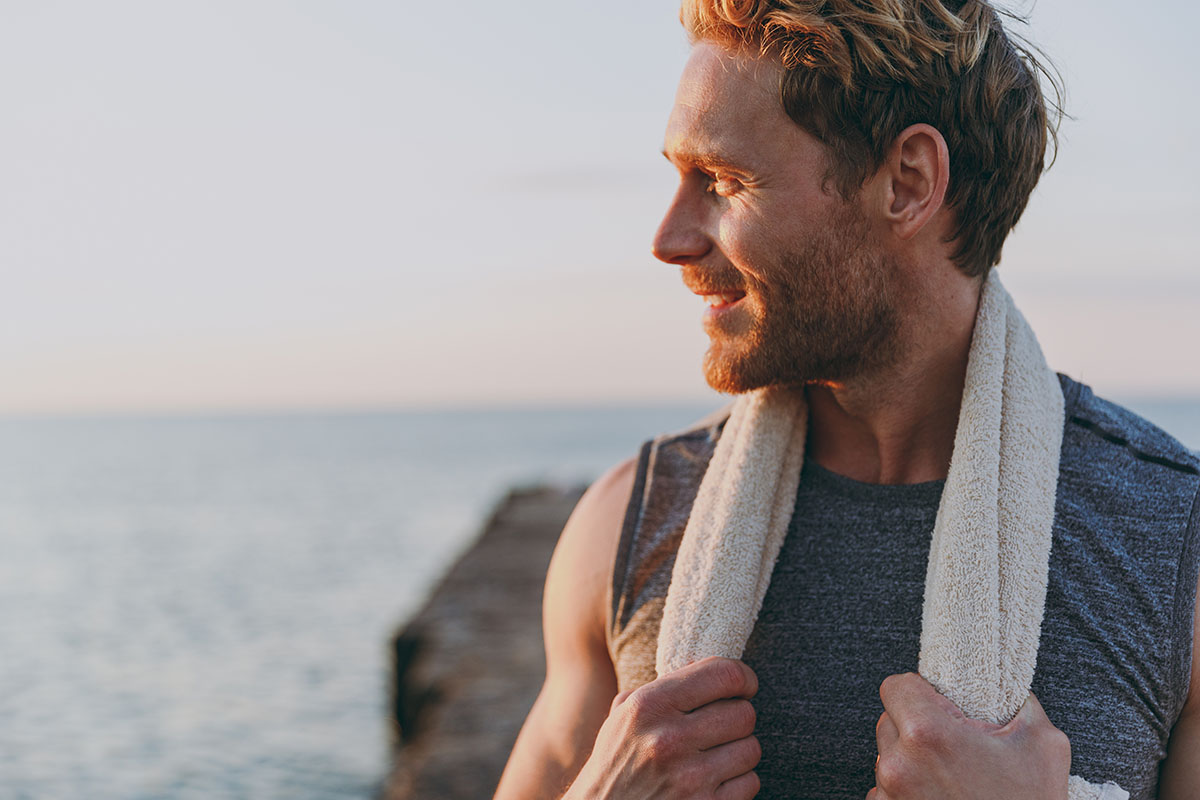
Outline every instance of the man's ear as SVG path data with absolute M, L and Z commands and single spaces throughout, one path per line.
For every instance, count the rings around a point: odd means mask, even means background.
M 898 237 L 907 240 L 917 235 L 944 205 L 950 170 L 948 148 L 944 138 L 937 129 L 927 124 L 913 124 L 901 132 L 892 145 L 881 169 L 884 186 L 884 219 Z

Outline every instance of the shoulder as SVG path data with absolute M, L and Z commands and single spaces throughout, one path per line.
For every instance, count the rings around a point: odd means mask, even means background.
M 1184 558 L 1195 560 L 1200 553 L 1196 541 L 1200 536 L 1200 457 L 1162 429 L 1120 405 L 1095 395 L 1089 387 L 1060 375 L 1064 390 L 1065 416 L 1058 491 L 1058 511 L 1063 523 L 1101 549 L 1123 551 L 1134 562 L 1157 562 L 1159 571 Z
M 630 499 L 637 474 L 639 458 L 631 457 L 612 467 L 588 487 L 574 509 L 564 529 L 558 549 L 585 555 L 599 555 L 615 543 L 619 536 L 625 511 Z
M 634 457 L 617 464 L 589 486 L 576 505 L 564 527 L 551 562 L 547 591 L 552 589 L 551 582 L 560 578 L 569 592 L 572 585 L 578 590 L 578 580 L 592 577 L 606 564 L 611 566 L 638 470 L 639 459 Z
M 686 519 L 698 487 L 730 414 L 732 403 L 677 431 L 660 435 L 644 443 L 637 462 L 632 495 L 622 527 L 622 534 L 617 562 L 618 569 L 632 556 L 631 552 L 644 529 L 661 530 L 676 527 L 680 517 Z
M 1145 613 L 1144 625 L 1164 646 L 1162 656 L 1168 660 L 1172 689 L 1180 695 L 1189 688 L 1197 582 L 1200 577 L 1200 456 L 1162 429 L 1121 405 L 1095 395 L 1089 387 L 1061 375 L 1066 409 L 1056 527 L 1060 563 L 1074 565 L 1077 579 L 1095 582 L 1109 593 L 1122 586 L 1134 586 Z M 1194 690 L 1188 706 L 1197 703 Z
M 642 507 L 643 494 L 656 466 L 660 469 L 680 457 L 686 462 L 693 463 L 702 456 L 708 442 L 714 442 L 729 413 L 726 407 L 678 431 L 664 434 L 644 443 L 638 454 L 614 466 L 592 484 L 579 500 L 562 533 L 551 567 L 553 577 L 555 572 L 578 578 L 581 573 L 602 569 L 606 586 L 613 569 L 623 534 L 631 530 Z
M 563 528 L 547 570 L 543 604 L 543 627 L 549 668 L 558 663 L 580 660 L 595 661 L 607 655 L 607 613 L 611 576 L 625 517 L 638 471 L 639 458 L 633 457 L 615 465 L 590 485 L 579 500 Z
M 1101 459 L 1105 466 L 1131 466 L 1134 461 L 1163 468 L 1179 475 L 1175 480 L 1186 486 L 1200 484 L 1200 453 L 1192 451 L 1164 430 L 1121 405 L 1095 395 L 1091 388 L 1060 374 L 1066 401 L 1066 415 L 1067 437 L 1080 448 Z
M 1154 521 L 1158 529 L 1179 531 L 1194 526 L 1193 511 L 1200 493 L 1200 456 L 1159 427 L 1119 404 L 1095 395 L 1088 386 L 1060 375 L 1066 400 L 1060 483 L 1060 491 L 1104 515 Z

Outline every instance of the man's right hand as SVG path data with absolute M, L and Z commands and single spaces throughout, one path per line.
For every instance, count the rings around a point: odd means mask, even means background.
M 716 798 L 720 800 L 751 800 L 761 786 L 753 770 L 761 758 L 761 748 L 753 733 L 756 712 L 748 701 L 757 693 L 757 678 L 751 669 L 738 660 L 710 657 L 683 667 L 637 689 L 617 694 L 588 759 L 563 800 L 679 798 Z

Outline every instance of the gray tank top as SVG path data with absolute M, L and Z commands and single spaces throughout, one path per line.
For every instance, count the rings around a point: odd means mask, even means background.
M 1193 609 L 1200 554 L 1200 459 L 1158 429 L 1121 408 L 1095 397 L 1088 388 L 1061 376 L 1067 408 L 1045 614 L 1033 688 L 1051 721 L 1072 740 L 1072 773 L 1096 781 L 1115 780 L 1137 800 L 1155 798 L 1159 765 L 1187 694 L 1190 672 Z M 759 677 L 757 734 L 763 746 L 760 798 L 862 798 L 874 783 L 875 724 L 882 710 L 878 686 L 887 675 L 916 670 L 928 548 L 943 481 L 893 487 L 856 482 L 810 463 L 804 467 L 792 521 L 759 616 L 743 658 Z M 658 625 L 676 551 L 698 486 L 722 429 L 723 415 L 683 432 L 644 445 L 614 569 L 609 646 L 621 690 L 653 680 Z

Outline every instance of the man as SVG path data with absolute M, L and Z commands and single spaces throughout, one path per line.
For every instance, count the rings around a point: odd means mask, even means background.
M 1200 528 L 1200 459 L 1154 427 L 1062 376 L 1066 409 L 1044 622 L 1032 695 L 1004 727 L 971 720 L 915 673 L 929 536 L 951 458 L 981 287 L 1038 179 L 1053 126 L 1038 84 L 1036 62 L 1006 36 L 995 10 L 976 0 L 685 0 L 682 17 L 694 44 L 668 125 L 664 155 L 679 169 L 680 186 L 653 243 L 657 258 L 680 267 L 685 285 L 707 302 L 705 376 L 715 389 L 737 394 L 776 384 L 805 392 L 809 410 L 807 448 L 794 517 L 742 660 L 710 658 L 658 677 L 653 649 L 674 559 L 698 486 L 722 429 L 723 416 L 653 442 L 590 488 L 563 532 L 547 577 L 544 614 L 548 674 L 501 781 L 496 798 L 916 798 L 1067 798 L 1068 775 L 1118 783 L 1135 798 L 1200 798 L 1200 687 L 1191 683 Z

